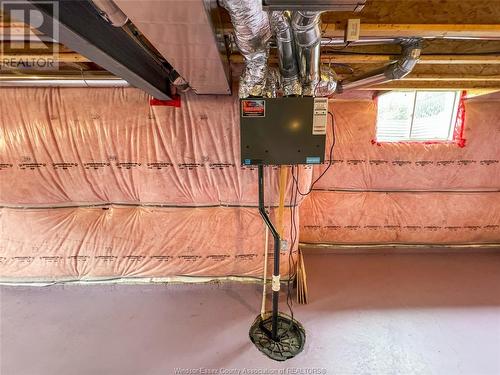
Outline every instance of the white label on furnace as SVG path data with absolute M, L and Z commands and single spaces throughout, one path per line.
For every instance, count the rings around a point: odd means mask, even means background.
M 328 98 L 314 98 L 313 126 L 312 133 L 314 135 L 326 135 L 327 122 L 328 108 Z

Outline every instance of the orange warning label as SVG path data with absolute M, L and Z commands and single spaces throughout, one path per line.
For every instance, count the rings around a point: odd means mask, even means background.
M 265 117 L 265 100 L 257 99 L 251 99 L 246 100 L 242 100 L 241 103 L 241 109 L 242 117 Z

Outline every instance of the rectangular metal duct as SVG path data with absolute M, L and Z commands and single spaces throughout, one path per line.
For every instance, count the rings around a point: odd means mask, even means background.
M 222 43 L 218 43 L 212 16 L 217 17 L 216 0 L 209 0 L 145 0 L 141 1 L 115 0 L 115 2 L 141 32 L 147 37 L 149 41 L 198 94 L 230 94 L 229 66 Z
M 324 11 L 338 11 L 359 12 L 364 6 L 367 0 L 262 0 L 263 7 L 266 9 L 275 10 L 301 10 L 305 11 L 309 10 Z

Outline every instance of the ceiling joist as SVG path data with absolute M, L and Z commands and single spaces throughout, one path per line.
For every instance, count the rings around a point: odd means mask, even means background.
M 442 65 L 459 64 L 500 64 L 500 54 L 485 54 L 449 55 L 442 55 L 435 54 L 431 55 L 422 55 L 420 58 L 419 64 L 438 64 Z M 321 61 L 326 64 L 331 63 L 354 64 L 384 64 L 389 63 L 398 59 L 399 55 L 382 55 L 374 54 L 352 53 L 340 53 L 323 53 L 321 57 Z M 231 55 L 231 61 L 235 63 L 243 63 L 243 57 L 238 54 Z M 270 63 L 276 63 L 277 61 L 276 57 L 270 57 Z
M 446 55 L 433 54 L 425 55 L 426 54 L 420 56 L 419 64 L 492 64 L 500 64 L 500 54 L 472 54 L 462 55 L 458 54 Z M 388 63 L 398 59 L 398 55 L 387 55 L 346 53 L 328 54 L 323 53 L 320 60 L 324 63 L 332 62 L 350 64 L 371 64 Z
M 364 87 L 360 90 L 418 90 L 422 89 L 429 90 L 472 90 L 481 89 L 500 90 L 500 81 L 485 81 L 487 80 L 479 81 L 410 81 L 403 79 L 404 80 L 394 81 L 384 84 Z
M 411 37 L 434 38 L 456 37 L 485 38 L 500 38 L 500 24 L 369 24 L 361 23 L 360 30 L 360 37 Z M 323 36 L 327 38 L 341 38 L 344 36 L 345 28 L 344 24 L 323 24 Z
M 4 53 L 0 54 L 0 62 L 5 60 L 10 61 L 29 61 L 41 59 L 47 60 L 49 59 L 53 59 L 53 61 L 67 63 L 74 63 L 89 62 L 89 59 L 77 53 L 71 52 L 56 53 L 52 54 L 42 53 L 36 54 L 20 52 L 18 53 Z

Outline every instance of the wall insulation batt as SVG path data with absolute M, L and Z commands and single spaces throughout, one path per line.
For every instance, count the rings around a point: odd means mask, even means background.
M 335 102 L 330 106 L 337 120 L 336 141 L 333 166 L 314 187 L 313 191 L 301 207 L 301 241 L 308 243 L 417 243 L 425 244 L 492 243 L 500 241 L 500 102 L 497 97 L 465 100 L 465 148 L 454 143 L 444 144 L 406 143 L 375 143 L 377 109 L 376 100 Z M 322 171 L 322 167 L 315 171 L 316 176 Z
M 262 276 L 266 228 L 258 212 L 257 167 L 240 168 L 239 163 L 239 116 L 237 99 L 230 96 L 204 96 L 188 95 L 182 98 L 182 108 L 150 106 L 148 96 L 136 89 L 3 89 L 0 104 L 1 118 L 0 189 L 0 280 L 28 279 L 33 280 L 84 279 L 123 277 L 160 277 L 180 275 L 225 276 Z M 266 204 L 277 207 L 279 170 L 266 168 Z M 284 234 L 289 235 L 290 211 L 287 207 L 284 216 Z M 287 271 L 288 257 L 282 256 L 283 276 Z M 312 169 L 304 173 L 304 182 L 311 178 Z M 271 215 L 275 221 L 274 210 L 271 206 Z
M 0 104 L 0 281 L 90 280 L 123 277 L 216 276 L 262 276 L 265 228 L 257 210 L 257 169 L 239 166 L 239 114 L 237 97 L 184 95 L 181 108 L 150 106 L 148 96 L 136 89 L 2 89 Z M 376 243 L 399 242 L 424 243 L 488 243 L 500 241 L 500 138 L 500 112 L 497 102 L 477 99 L 466 102 L 466 145 L 371 144 L 375 130 L 376 105 L 374 101 L 335 102 L 330 106 L 336 118 L 336 142 L 333 165 L 309 196 L 298 202 L 295 220 L 300 227 L 300 241 L 314 243 Z M 270 167 L 266 169 L 266 201 L 271 207 L 271 216 L 276 223 L 279 169 Z M 301 191 L 308 190 L 313 174 L 318 175 L 325 166 L 298 168 Z M 284 235 L 290 244 L 291 211 L 288 202 L 284 217 Z M 288 258 L 284 250 L 282 259 L 283 275 L 287 273 Z M 289 174 L 286 202 L 290 201 L 291 183 Z

